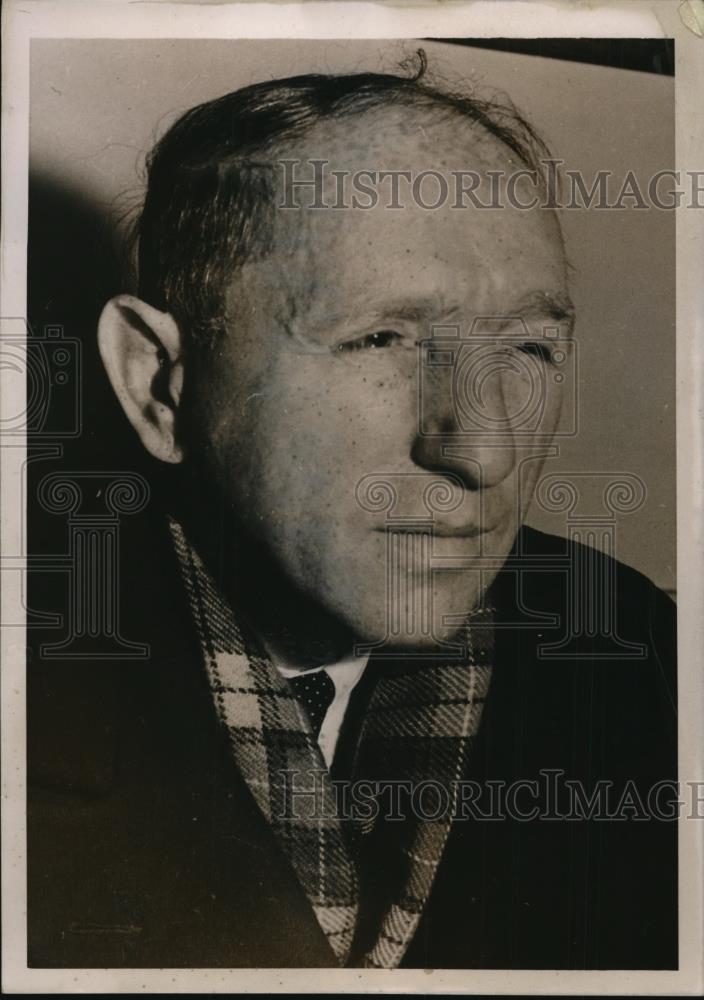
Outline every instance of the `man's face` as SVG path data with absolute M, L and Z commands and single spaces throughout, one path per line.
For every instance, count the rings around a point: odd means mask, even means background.
M 394 646 L 425 648 L 452 637 L 511 549 L 541 468 L 539 442 L 556 429 L 563 387 L 552 364 L 542 328 L 561 326 L 550 305 L 567 297 L 560 233 L 551 212 L 540 210 L 456 208 L 453 194 L 436 211 L 422 208 L 402 182 L 399 209 L 389 209 L 388 187 L 380 186 L 376 208 L 276 210 L 273 253 L 236 271 L 227 295 L 228 335 L 199 369 L 194 413 L 208 475 L 216 482 L 236 523 L 267 552 L 284 580 L 367 643 L 388 639 Z M 332 172 L 367 170 L 442 171 L 454 192 L 451 170 L 511 170 L 510 152 L 496 140 L 456 118 L 443 121 L 409 109 L 377 111 L 316 127 L 297 143 L 288 144 L 281 158 L 301 160 L 298 176 L 313 176 L 308 159 L 327 159 L 326 202 L 336 201 Z M 438 192 L 432 181 L 422 191 L 427 203 Z M 427 344 L 434 330 L 437 350 Z

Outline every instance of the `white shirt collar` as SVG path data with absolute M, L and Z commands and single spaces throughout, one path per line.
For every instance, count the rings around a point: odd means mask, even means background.
M 319 672 L 325 670 L 335 685 L 335 695 L 323 720 L 318 738 L 318 742 L 327 766 L 331 766 L 337 741 L 352 690 L 360 679 L 370 657 L 360 657 L 353 654 L 334 663 L 311 668 L 307 670 L 300 670 L 279 664 L 272 658 L 280 674 L 287 679 Z

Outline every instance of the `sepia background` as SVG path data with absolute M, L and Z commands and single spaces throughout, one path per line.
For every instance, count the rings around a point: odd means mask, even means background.
M 33 40 L 31 71 L 28 318 L 36 333 L 49 324 L 63 327 L 65 336 L 78 338 L 82 347 L 83 430 L 65 455 L 73 466 L 106 467 L 108 447 L 115 468 L 138 468 L 139 452 L 99 365 L 95 348 L 95 323 L 105 299 L 126 287 L 124 233 L 141 199 L 144 159 L 151 146 L 180 113 L 198 103 L 252 82 L 307 72 L 398 71 L 399 62 L 421 45 L 427 52 L 431 79 L 476 89 L 480 95 L 507 94 L 544 137 L 565 168 L 583 171 L 589 186 L 597 170 L 613 170 L 616 194 L 627 171 L 632 169 L 646 190 L 649 176 L 674 166 L 674 79 L 666 74 L 580 63 L 577 40 L 568 59 L 445 42 L 160 40 Z M 630 474 L 646 484 L 646 501 L 636 512 L 616 516 L 617 556 L 674 594 L 675 580 L 675 212 L 629 209 L 620 211 L 578 210 L 562 213 L 578 321 L 576 332 L 579 348 L 579 433 L 558 439 L 560 453 L 546 464 L 545 474 L 595 473 Z M 569 530 L 565 512 L 548 512 L 535 502 L 527 520 L 536 527 L 563 535 Z M 604 516 L 599 494 L 604 477 L 595 476 L 592 484 L 583 479 L 587 515 Z

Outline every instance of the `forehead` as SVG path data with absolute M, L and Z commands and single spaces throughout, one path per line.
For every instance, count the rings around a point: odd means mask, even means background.
M 525 167 L 514 152 L 484 129 L 455 112 L 433 108 L 386 107 L 319 123 L 294 141 L 282 144 L 276 155 L 294 165 L 290 176 L 309 181 L 314 175 L 311 160 L 323 161 L 324 204 L 344 204 L 342 208 L 311 209 L 312 188 L 294 189 L 295 208 L 282 209 L 283 187 L 279 186 L 272 253 L 263 260 L 244 265 L 232 287 L 288 300 L 289 308 L 300 317 L 308 313 L 317 320 L 334 310 L 345 312 L 353 302 L 380 302 L 408 290 L 426 301 L 430 296 L 481 312 L 500 310 L 534 292 L 560 293 L 565 285 L 564 261 L 559 227 L 553 213 L 542 209 L 527 211 L 506 205 L 506 181 L 511 172 Z M 498 185 L 502 207 L 482 209 L 457 198 L 458 176 L 471 171 L 481 177 L 480 200 L 491 202 L 490 184 Z M 391 208 L 390 172 L 398 174 L 398 208 Z M 437 208 L 423 207 L 434 203 L 440 190 L 437 174 L 444 178 L 448 194 Z M 360 184 L 376 191 L 376 203 L 369 208 L 370 197 L 360 194 Z M 436 175 L 427 177 L 418 188 L 418 178 L 426 171 Z
M 424 169 L 431 167 L 440 170 L 458 165 L 456 159 L 470 157 L 474 164 L 490 168 L 511 159 L 515 154 L 482 126 L 456 110 L 428 98 L 417 102 L 390 103 L 356 112 L 345 112 L 336 117 L 323 118 L 294 139 L 285 140 L 278 148 L 287 155 L 328 159 L 331 167 L 391 169 Z

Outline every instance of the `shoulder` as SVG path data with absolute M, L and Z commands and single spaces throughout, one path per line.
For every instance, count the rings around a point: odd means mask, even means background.
M 554 585 L 556 577 L 561 577 L 564 584 L 579 577 L 581 582 L 581 595 L 584 600 L 603 600 L 608 597 L 614 601 L 622 615 L 633 616 L 634 620 L 631 624 L 637 628 L 650 627 L 656 620 L 673 628 L 675 617 L 675 604 L 668 594 L 657 586 L 643 573 L 597 548 L 577 540 L 543 532 L 528 526 L 523 526 L 517 539 L 515 549 L 518 566 L 522 561 L 528 566 L 539 566 L 544 559 L 547 574 L 546 583 Z
M 630 726 L 649 724 L 676 737 L 677 650 L 676 609 L 673 600 L 642 573 L 592 546 L 525 527 L 520 532 L 507 566 L 514 568 L 501 576 L 513 578 L 502 584 L 502 596 L 509 595 L 509 621 L 520 622 L 521 657 L 533 663 L 532 680 L 544 678 L 553 692 L 574 684 L 579 676 L 584 688 L 577 701 L 586 706 L 599 694 L 601 719 L 611 718 L 614 733 L 623 733 Z

